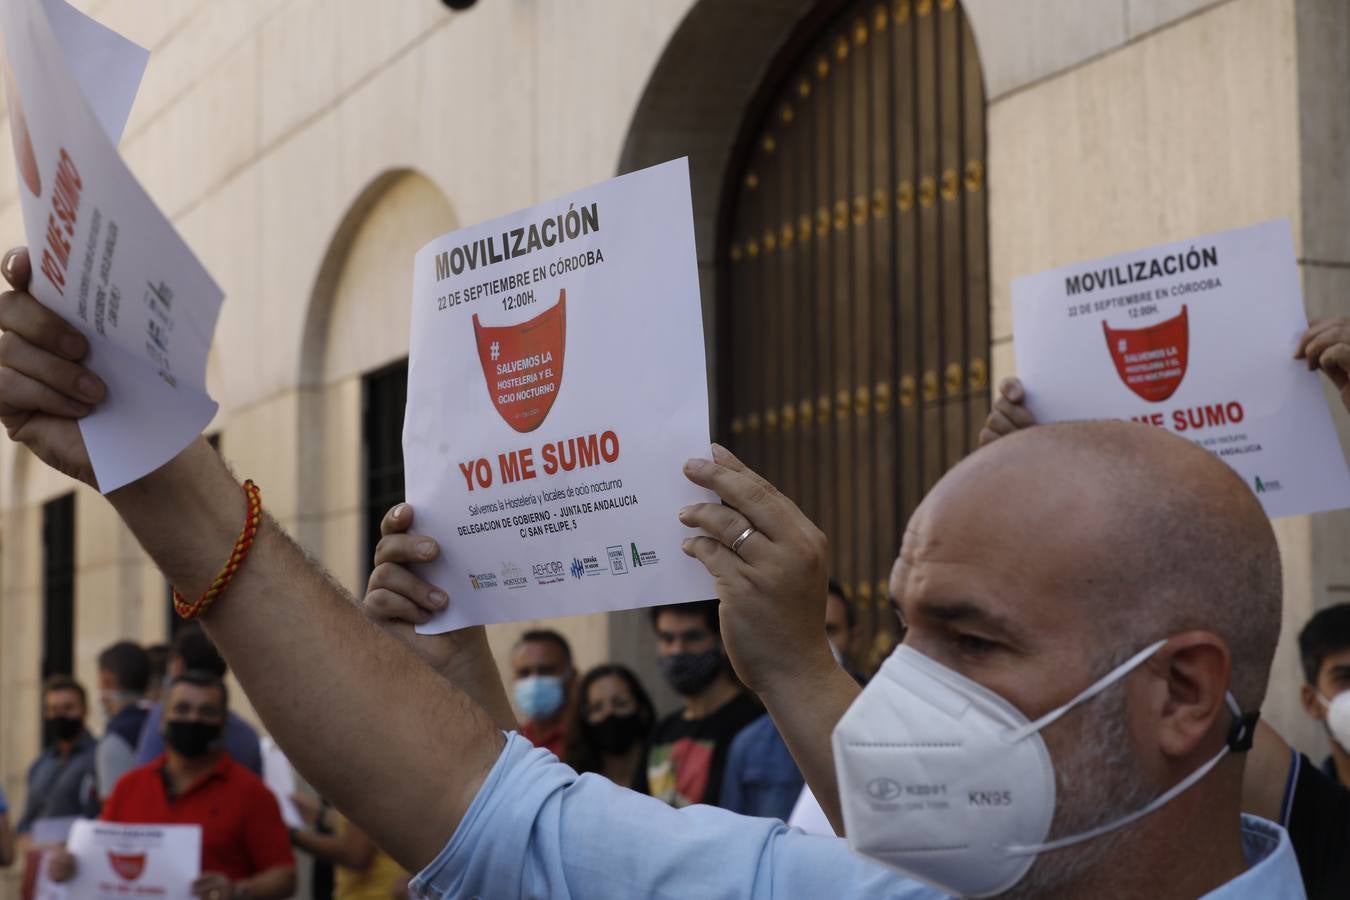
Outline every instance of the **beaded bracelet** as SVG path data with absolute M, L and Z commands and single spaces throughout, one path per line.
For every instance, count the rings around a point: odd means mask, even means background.
M 235 575 L 243 565 L 253 544 L 260 526 L 262 517 L 261 491 L 251 479 L 243 483 L 248 507 L 245 524 L 229 558 L 224 567 L 203 595 L 194 603 L 189 603 L 175 588 L 173 592 L 173 606 L 178 615 L 187 620 L 198 618 L 224 593 Z

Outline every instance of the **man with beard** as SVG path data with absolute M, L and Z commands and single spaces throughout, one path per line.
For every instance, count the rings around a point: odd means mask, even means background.
M 1030 429 L 975 453 L 945 476 L 912 517 L 889 586 L 909 626 L 905 640 L 864 690 L 836 664 L 823 635 L 826 540 L 793 504 L 722 448 L 685 464 L 685 475 L 723 500 L 682 509 L 680 521 L 702 532 L 684 547 L 715 576 L 723 644 L 738 673 L 765 701 L 823 806 L 854 848 L 701 805 L 679 810 L 574 771 L 514 733 L 499 678 L 493 685 L 483 629 L 423 637 L 409 626 L 450 601 L 401 565 L 435 558 L 435 543 L 388 528 L 370 585 L 395 634 L 431 662 L 371 626 L 345 595 L 266 515 L 247 515 L 248 556 L 234 554 L 229 589 L 205 610 L 202 619 L 279 743 L 308 780 L 417 876 L 412 891 L 431 896 L 632 898 L 636 896 L 861 897 L 1028 896 L 1295 900 L 1304 896 L 1288 836 L 1276 825 L 1239 814 L 1244 758 L 1280 628 L 1279 555 L 1269 522 L 1243 481 L 1209 453 L 1156 428 L 1126 423 L 1082 423 Z M 107 390 L 81 363 L 88 341 L 24 292 L 0 296 L 0 423 L 47 465 L 92 485 L 97 482 L 77 423 Z M 211 446 L 200 438 L 161 468 L 107 498 L 170 580 L 189 598 L 206 593 L 257 495 L 243 490 Z M 11 254 L 0 268 L 21 289 L 30 271 L 26 255 Z M 390 517 L 402 526 L 412 512 L 401 506 Z
M 682 707 L 661 720 L 649 738 L 646 764 L 633 787 L 678 808 L 698 803 L 718 806 L 727 755 L 732 741 L 743 728 L 764 712 L 756 700 L 746 693 L 733 674 L 720 637 L 718 601 L 712 600 L 652 608 L 651 619 L 657 640 L 658 663 L 667 682 L 682 699 Z
M 26 800 L 23 813 L 15 827 L 22 842 L 37 819 L 96 815 L 99 808 L 95 770 L 97 742 L 86 729 L 87 697 L 84 687 L 77 681 L 65 675 L 52 675 L 43 684 L 44 749 L 28 770 Z
M 222 743 L 228 705 L 226 684 L 211 672 L 189 671 L 176 676 L 166 693 L 161 729 L 165 750 L 154 762 L 130 771 L 119 781 L 104 806 L 101 817 L 104 821 L 131 824 L 194 824 L 202 827 L 201 875 L 192 884 L 192 894 L 201 900 L 283 900 L 295 891 L 295 871 L 289 836 L 274 796 L 258 778 L 231 758 Z M 54 881 L 67 881 L 76 873 L 77 860 L 63 850 L 52 857 L 49 872 Z
M 67 675 L 52 675 L 43 683 L 43 750 L 28 770 L 26 781 L 26 801 L 16 825 L 19 856 L 23 862 L 23 896 L 31 896 L 45 847 L 33 842 L 34 825 L 40 820 L 96 816 L 99 808 L 96 772 L 97 742 L 86 729 L 87 695 L 83 685 Z

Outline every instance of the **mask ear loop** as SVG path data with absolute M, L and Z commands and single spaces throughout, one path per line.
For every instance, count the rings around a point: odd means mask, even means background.
M 1007 743 L 1016 743 L 1045 728 L 1076 706 L 1096 696 L 1114 684 L 1131 671 L 1140 665 L 1166 643 L 1166 638 L 1152 644 L 1140 651 L 1112 670 L 1087 689 L 1065 704 L 1020 728 L 1005 733 L 1004 738 Z
M 1236 753 L 1246 752 L 1251 747 L 1259 711 L 1243 714 L 1232 693 L 1227 693 L 1224 698 L 1235 719 L 1230 727 L 1225 747 L 1205 764 L 1143 807 L 1117 820 L 1082 833 L 1035 845 L 1017 845 L 1006 848 L 1008 853 L 1015 855 L 1026 855 L 1059 849 L 1092 839 L 1127 826 L 1160 808 L 1201 780 L 1231 752 Z

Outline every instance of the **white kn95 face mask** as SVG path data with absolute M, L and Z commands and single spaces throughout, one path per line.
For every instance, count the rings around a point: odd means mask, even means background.
M 1326 711 L 1326 723 L 1331 736 L 1343 750 L 1350 753 L 1350 690 L 1340 693 L 1329 699 L 1319 694 L 1318 698 Z
M 1040 852 L 1086 841 L 1126 825 L 1162 806 L 1204 777 L 1231 749 L 1240 752 L 1249 748 L 1257 714 L 1242 715 L 1231 693 L 1225 698 L 1236 719 L 1225 748 L 1186 778 L 1135 812 L 1091 831 L 1046 842 L 1056 805 L 1055 770 L 1040 731 L 1072 708 L 1110 687 L 1153 655 L 1166 641 L 1157 641 L 1117 667 L 1067 703 L 1032 722 L 1006 699 L 905 644 L 896 649 L 839 722 L 833 733 L 833 747 L 847 839 L 852 850 L 957 896 L 982 897 L 1009 890 L 1026 874 Z

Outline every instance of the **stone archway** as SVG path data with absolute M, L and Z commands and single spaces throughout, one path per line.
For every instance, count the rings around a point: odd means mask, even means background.
M 362 430 L 362 375 L 407 357 L 413 254 L 428 240 L 457 226 L 454 210 L 439 188 L 423 175 L 404 168 L 380 174 L 361 191 L 333 234 L 310 297 L 299 362 L 299 514 L 296 526 L 297 536 L 347 587 L 356 587 L 365 572 Z

